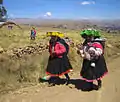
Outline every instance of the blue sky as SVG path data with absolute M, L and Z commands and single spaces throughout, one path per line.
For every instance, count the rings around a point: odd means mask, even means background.
M 4 0 L 4 4 L 8 11 L 8 13 L 10 17 L 17 17 L 32 18 L 36 18 L 40 17 L 47 18 L 52 18 L 69 19 L 82 19 L 80 18 L 89 19 L 119 19 L 120 17 L 120 0 Z

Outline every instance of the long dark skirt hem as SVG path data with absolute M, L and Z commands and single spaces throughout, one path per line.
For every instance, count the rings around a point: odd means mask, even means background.
M 70 72 L 74 70 L 70 69 L 60 74 L 53 74 L 49 72 L 46 72 L 47 75 L 54 76 L 61 76 Z
M 85 78 L 81 76 L 83 75 L 79 75 L 83 78 L 81 79 L 84 80 L 87 82 L 92 82 L 97 80 L 101 80 L 104 76 L 108 74 L 108 72 L 105 72 L 102 76 L 96 79 L 90 80 L 89 80 Z

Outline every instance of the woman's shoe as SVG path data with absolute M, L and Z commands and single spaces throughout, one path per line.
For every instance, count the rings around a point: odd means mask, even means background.
M 67 79 L 65 84 L 68 85 L 69 85 L 70 81 L 70 80 Z
M 55 83 L 51 83 L 47 86 L 50 87 L 55 86 Z
M 102 81 L 100 80 L 98 80 L 98 88 L 100 89 L 102 86 Z

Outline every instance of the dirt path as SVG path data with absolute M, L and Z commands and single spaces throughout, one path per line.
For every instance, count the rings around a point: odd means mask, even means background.
M 15 92 L 5 96 L 1 99 L 1 102 L 120 102 L 120 81 L 119 77 L 120 73 L 120 57 L 116 59 L 115 59 L 111 62 L 110 62 L 108 66 L 109 70 L 109 74 L 103 79 L 103 87 L 98 91 L 84 92 L 80 90 L 76 87 L 75 88 L 73 84 L 72 86 L 59 85 L 52 87 L 47 87 L 46 85 L 42 85 L 43 87 L 40 85 L 32 87 L 21 89 Z M 75 72 L 72 73 L 74 74 L 70 77 L 75 79 L 73 81 L 74 84 L 74 81 L 79 81 L 79 85 L 80 83 L 82 84 L 79 79 L 79 72 L 75 73 Z M 75 80 L 76 79 L 78 80 Z

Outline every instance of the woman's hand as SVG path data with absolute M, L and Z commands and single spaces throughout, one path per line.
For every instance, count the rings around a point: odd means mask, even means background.
M 80 54 L 80 50 L 77 49 L 77 54 Z
M 83 48 L 83 45 L 82 44 L 78 44 L 76 47 L 80 50 L 84 49 Z
M 56 54 L 56 52 L 54 51 L 52 51 L 52 56 L 55 56 Z

